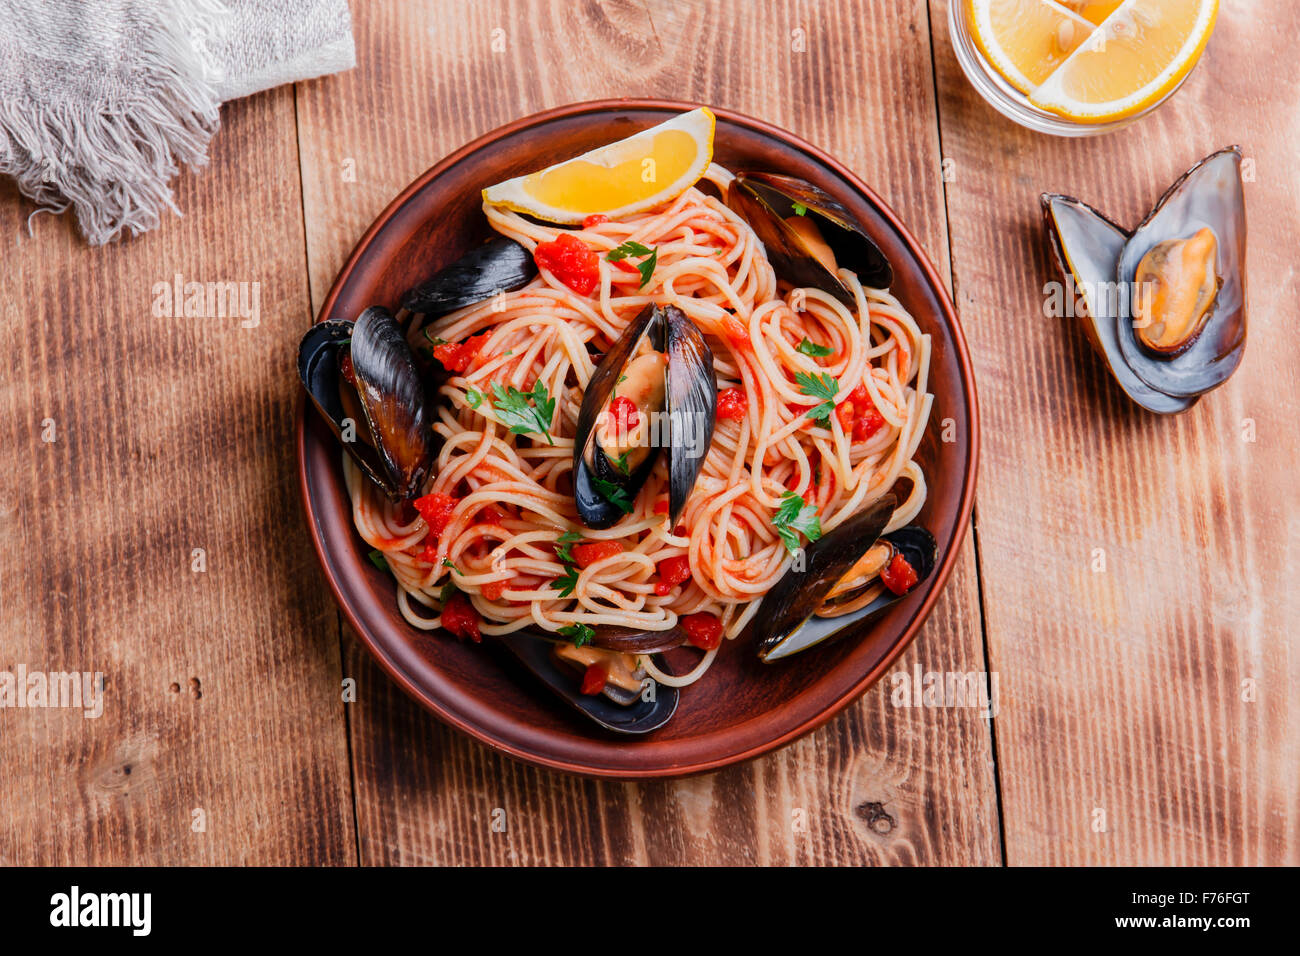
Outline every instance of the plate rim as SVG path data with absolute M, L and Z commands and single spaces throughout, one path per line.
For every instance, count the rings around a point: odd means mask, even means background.
M 738 111 L 700 103 L 661 98 L 618 97 L 575 102 L 532 113 L 485 132 L 442 158 L 399 192 L 364 231 L 336 275 L 312 324 L 328 316 L 366 250 L 408 201 L 448 169 L 499 140 L 526 129 L 587 114 L 633 110 L 681 112 L 705 106 L 720 120 L 750 129 L 793 147 L 824 165 L 860 194 L 899 236 L 918 265 L 939 305 L 938 317 L 951 335 L 969 422 L 970 453 L 964 470 L 952 542 L 935 570 L 934 583 L 893 644 L 873 667 L 819 712 L 789 730 L 738 751 L 688 763 L 635 767 L 595 767 L 527 750 L 500 739 L 450 711 L 398 668 L 359 620 L 331 568 L 311 494 L 307 456 L 308 424 L 306 398 L 299 387 L 295 420 L 295 442 L 301 503 L 315 553 L 339 612 L 392 681 L 443 722 L 495 750 L 527 764 L 598 779 L 641 779 L 676 778 L 711 772 L 773 752 L 826 724 L 873 686 L 911 645 L 946 587 L 971 527 L 980 449 L 980 416 L 973 365 L 963 330 L 948 287 L 915 236 L 892 209 L 869 185 L 827 152 L 791 132 Z

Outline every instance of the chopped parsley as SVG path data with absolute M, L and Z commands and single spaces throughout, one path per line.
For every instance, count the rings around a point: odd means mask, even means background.
M 591 643 L 594 638 L 594 632 L 592 628 L 580 622 L 559 628 L 559 633 L 571 639 L 575 647 L 580 647 Z
M 805 336 L 797 347 L 797 351 L 811 357 L 826 357 L 834 354 L 834 349 L 828 347 L 815 344 Z
M 633 503 L 626 490 L 622 486 L 604 479 L 592 476 L 592 481 L 596 489 L 605 500 L 619 508 L 625 515 L 633 511 Z
M 812 542 L 822 537 L 819 518 L 815 507 L 806 503 L 802 497 L 795 492 L 789 491 L 782 496 L 781 504 L 772 520 L 773 525 L 789 551 L 794 553 L 800 546 L 798 533 L 802 532 Z
M 578 582 L 578 570 L 575 565 L 569 564 L 565 564 L 565 574 L 553 580 L 552 584 L 556 587 L 561 597 L 567 597 L 571 595 L 575 589 Z
M 372 564 L 381 571 L 389 571 L 389 566 L 383 553 L 378 549 L 374 549 L 369 552 L 368 557 Z
M 422 331 L 424 338 L 434 345 L 440 345 L 447 344 L 447 340 L 442 338 L 430 335 L 429 331 L 429 327 L 426 326 Z
M 625 452 L 616 458 L 613 463 L 625 476 L 629 471 L 629 467 L 627 459 L 629 452 Z
M 442 566 L 458 573 L 458 570 L 449 558 L 444 558 L 442 562 Z
M 829 425 L 829 418 L 834 409 L 834 399 L 840 389 L 836 379 L 828 373 L 814 375 L 801 371 L 794 376 L 803 394 L 820 399 L 821 403 L 808 411 L 805 416 L 824 425 Z
M 450 599 L 454 596 L 457 590 L 455 586 L 452 582 L 448 581 L 441 590 L 439 597 L 440 604 L 445 608 Z
M 574 561 L 570 551 L 569 545 L 582 539 L 582 535 L 576 532 L 566 532 L 557 539 L 556 555 L 564 562 L 571 563 Z
M 467 389 L 466 394 L 467 400 L 471 408 L 477 409 L 482 402 L 484 397 L 483 394 L 474 389 Z
M 493 404 L 502 422 L 508 426 L 511 433 L 522 434 L 534 432 L 545 437 L 549 444 L 554 444 L 549 432 L 550 423 L 554 414 L 556 401 L 550 397 L 540 378 L 529 392 L 522 392 L 514 386 L 504 389 L 497 383 L 491 383 L 495 397 Z
M 636 267 L 641 277 L 640 287 L 644 287 L 649 281 L 655 269 L 657 262 L 657 248 L 651 248 L 632 240 L 628 240 L 613 249 L 606 255 L 606 259 L 611 262 L 618 262 L 630 257 L 646 257 Z
M 800 216 L 805 216 L 807 212 L 807 207 L 801 203 L 793 202 L 792 207 L 794 214 Z

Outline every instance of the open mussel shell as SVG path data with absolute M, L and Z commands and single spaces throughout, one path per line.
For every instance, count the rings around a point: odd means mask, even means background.
M 1114 280 L 1116 264 L 1129 238 L 1128 233 L 1094 209 L 1070 196 L 1043 194 L 1042 201 L 1046 230 L 1053 254 L 1062 277 L 1073 280 L 1074 288 L 1083 294 L 1087 309 L 1080 319 L 1089 340 L 1104 360 L 1118 385 L 1137 404 L 1159 415 L 1182 412 L 1195 403 L 1196 398 L 1175 397 L 1153 389 L 1135 374 L 1125 360 L 1118 343 L 1118 325 L 1120 321 L 1120 287 Z
M 606 729 L 621 734 L 644 734 L 662 727 L 671 719 L 679 703 L 679 689 L 651 681 L 652 693 L 634 693 L 615 688 L 617 700 L 607 694 L 585 695 L 580 693 L 581 676 L 557 663 L 552 652 L 553 638 L 534 631 L 521 631 L 501 636 L 495 641 L 527 670 L 570 706 Z M 656 661 L 658 667 L 670 673 L 664 661 Z
M 526 247 L 511 239 L 499 237 L 482 244 L 403 295 L 402 308 L 435 317 L 491 298 L 499 293 L 521 288 L 537 276 L 538 271 L 532 255 Z
M 675 527 L 706 458 L 715 424 L 717 389 L 712 353 L 697 327 L 677 307 L 649 305 L 638 314 L 602 358 L 587 385 L 578 416 L 574 452 L 574 497 L 578 514 L 588 527 L 599 530 L 615 524 L 625 512 L 601 489 L 616 488 L 632 501 L 647 479 L 661 451 L 669 456 L 669 525 Z M 637 408 L 647 425 L 642 436 L 651 443 L 640 463 L 625 473 L 604 454 L 596 435 L 603 416 L 630 362 L 641 353 L 643 344 L 664 355 L 663 408 Z M 650 426 L 654 416 L 658 416 L 658 428 Z
M 1143 290 L 1135 286 L 1131 295 L 1123 297 L 1117 332 L 1119 348 L 1128 366 L 1147 386 L 1172 396 L 1187 397 L 1203 394 L 1223 383 L 1235 370 L 1243 358 L 1247 327 L 1245 266 L 1247 233 L 1240 148 L 1232 147 L 1210 155 L 1187 172 L 1168 191 L 1126 243 L 1117 261 L 1117 277 L 1121 286 L 1142 280 L 1152 251 L 1189 242 L 1203 230 L 1208 230 L 1214 241 L 1210 254 L 1214 271 L 1202 302 L 1214 294 L 1213 279 L 1217 274 L 1218 289 L 1204 323 L 1189 323 L 1190 335 L 1165 354 L 1155 353 L 1141 341 L 1139 332 L 1134 326 L 1134 302 Z
M 851 307 L 856 304 L 853 295 L 827 263 L 825 254 L 798 224 L 801 217 L 810 220 L 839 267 L 854 271 L 862 285 L 883 290 L 891 286 L 893 275 L 889 261 L 845 207 L 814 184 L 793 177 L 761 172 L 739 172 L 728 187 L 725 203 L 751 226 L 763 245 L 778 277 L 796 286 L 821 289 Z
M 355 389 L 341 378 L 340 358 L 348 351 L 355 325 L 349 321 L 331 320 L 313 325 L 300 342 L 298 357 L 298 370 L 304 389 L 326 424 L 367 477 L 388 494 L 395 493 L 395 486 L 386 463 L 376 447 Z
M 831 593 L 867 552 L 880 541 L 887 541 L 911 563 L 920 584 L 928 578 L 936 565 L 937 545 L 930 532 L 912 525 L 884 535 L 897 503 L 890 493 L 805 548 L 803 570 L 791 567 L 767 595 L 750 629 L 760 660 L 770 663 L 834 640 L 904 598 L 888 591 L 861 609 L 835 617 L 817 617 L 815 612 L 826 602 Z

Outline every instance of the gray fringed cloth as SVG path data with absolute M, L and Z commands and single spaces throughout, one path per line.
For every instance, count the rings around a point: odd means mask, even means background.
M 50 212 L 74 209 L 86 240 L 95 245 L 156 227 L 163 206 L 177 212 L 169 184 L 181 163 L 194 167 L 205 164 L 208 141 L 218 128 L 220 103 L 282 84 L 351 68 L 356 63 L 346 0 L 0 0 L 0 173 L 14 177 L 22 193 Z

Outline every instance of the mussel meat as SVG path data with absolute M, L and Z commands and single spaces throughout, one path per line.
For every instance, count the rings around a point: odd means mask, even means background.
M 426 398 L 425 387 L 400 326 L 387 310 L 374 306 L 364 311 L 355 322 L 332 320 L 315 325 L 301 340 L 298 358 L 299 375 L 308 394 L 336 436 L 366 475 L 394 501 L 416 496 L 428 475 L 436 454 L 431 411 Z
M 578 416 L 574 453 L 574 492 L 577 511 L 589 528 L 608 528 L 627 512 L 648 477 L 662 449 L 668 457 L 669 487 L 669 527 L 676 525 L 708 452 L 715 423 L 717 388 L 712 353 L 699 329 L 677 307 L 649 305 L 636 316 L 599 362 L 588 384 Z
M 1177 181 L 1132 235 L 1073 197 L 1044 193 L 1042 200 L 1049 241 L 1060 271 L 1083 291 L 1089 312 L 1085 329 L 1120 385 L 1135 402 L 1153 412 L 1168 414 L 1186 410 L 1201 395 L 1223 383 L 1241 363 L 1246 339 L 1246 225 L 1240 148 L 1232 147 L 1208 156 Z
M 789 176 L 758 172 L 740 172 L 729 185 L 725 203 L 749 224 L 763 244 L 777 275 L 795 286 L 818 288 L 853 308 L 856 299 L 837 273 L 841 267 L 854 271 L 863 285 L 884 290 L 892 284 L 892 268 L 887 258 L 845 207 L 814 184 Z
M 553 692 L 572 707 L 608 730 L 625 734 L 643 734 L 662 727 L 673 715 L 680 700 L 677 688 L 659 684 L 626 660 L 633 651 L 618 653 L 556 640 L 554 635 L 529 629 L 504 635 L 497 642 Z M 607 668 L 610 677 L 600 694 L 581 694 L 581 684 L 587 665 L 598 662 Z M 667 673 L 672 671 L 663 661 L 656 665 Z
M 422 283 L 409 290 L 402 298 L 402 307 L 414 313 L 422 313 L 432 318 L 522 287 L 538 275 L 538 270 L 530 251 L 518 242 L 504 237 L 497 237 L 475 248 Z
M 935 565 L 938 546 L 930 532 L 916 525 L 885 533 L 898 501 L 888 494 L 805 548 L 803 566 L 793 565 L 769 592 L 754 623 L 749 626 L 760 660 L 770 663 L 847 634 L 852 627 L 880 613 L 929 577 Z M 867 590 L 882 582 L 882 574 L 897 591 L 887 587 L 867 604 L 842 614 L 833 614 L 836 605 L 851 605 L 868 597 Z

